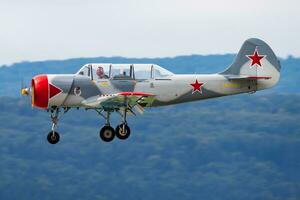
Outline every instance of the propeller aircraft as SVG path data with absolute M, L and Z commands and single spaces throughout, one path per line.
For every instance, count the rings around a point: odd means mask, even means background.
M 105 120 L 105 124 L 101 129 L 99 134 L 101 139 L 106 142 L 110 142 L 116 137 L 122 140 L 127 139 L 131 132 L 127 119 L 127 114 L 143 113 L 146 107 L 156 107 L 201 100 L 243 93 L 253 93 L 259 90 L 270 88 L 279 81 L 281 68 L 280 63 L 273 51 L 265 42 L 259 39 L 252 38 L 245 41 L 236 57 L 234 61 L 227 69 L 222 72 L 214 74 L 175 74 L 155 64 L 125 64 L 95 63 L 85 64 L 76 74 L 44 74 L 38 75 L 32 78 L 30 88 L 23 87 L 21 90 L 22 95 L 31 95 L 32 106 L 49 111 L 52 122 L 52 127 L 47 137 L 48 142 L 55 145 L 60 139 L 60 135 L 57 131 L 57 126 L 60 116 L 72 108 L 78 108 L 93 109 Z M 113 128 L 110 123 L 110 115 L 114 112 L 120 113 L 121 119 L 120 124 Z

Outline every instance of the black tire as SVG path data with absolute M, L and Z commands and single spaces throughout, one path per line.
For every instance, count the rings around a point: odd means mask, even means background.
M 115 130 L 110 126 L 104 126 L 100 131 L 99 135 L 102 140 L 106 142 L 109 142 L 113 140 L 115 136 Z
M 126 125 L 128 124 L 122 123 L 121 124 L 117 126 L 115 132 L 116 132 L 116 136 L 120 139 L 123 140 L 127 139 L 130 135 L 130 128 Z M 123 130 L 123 126 L 125 126 L 124 128 L 124 132 Z
M 60 135 L 56 132 L 54 130 L 54 135 L 52 130 L 51 133 L 50 131 L 47 137 L 47 139 L 50 144 L 54 144 L 58 143 L 60 139 Z

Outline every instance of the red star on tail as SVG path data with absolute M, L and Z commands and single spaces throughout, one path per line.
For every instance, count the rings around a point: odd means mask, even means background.
M 201 87 L 202 87 L 204 83 L 200 82 L 200 84 L 197 79 L 196 79 L 195 83 L 189 84 L 194 87 L 193 88 L 192 94 L 194 94 L 197 90 L 201 95 L 202 93 Z
M 256 48 L 253 54 L 254 55 L 248 55 L 246 56 L 250 59 L 248 60 L 252 60 L 251 66 L 256 65 L 262 66 L 260 60 L 261 62 L 261 58 L 262 59 L 267 55 L 259 55 L 258 51 Z

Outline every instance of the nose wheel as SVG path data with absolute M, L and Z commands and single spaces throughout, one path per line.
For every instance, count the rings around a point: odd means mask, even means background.
M 51 131 L 50 133 L 49 131 L 49 135 L 48 133 L 47 139 L 50 144 L 54 144 L 58 143 L 60 139 L 60 135 L 56 132 L 55 131 Z
M 50 111 L 51 114 L 50 115 L 52 122 L 52 128 L 48 135 L 47 134 L 47 139 L 50 144 L 55 144 L 59 142 L 60 138 L 60 136 L 56 130 L 59 119 L 62 116 L 59 116 L 60 110 L 58 107 L 54 107 L 56 108 L 52 108 Z M 64 113 L 63 111 L 62 115 L 66 113 L 70 108 L 64 108 Z

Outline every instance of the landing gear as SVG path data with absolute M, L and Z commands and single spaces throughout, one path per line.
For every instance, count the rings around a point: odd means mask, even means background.
M 130 129 L 128 125 L 127 124 L 127 119 L 126 121 L 127 115 L 127 108 L 125 108 L 123 113 L 120 113 L 122 117 L 122 122 L 116 127 L 115 132 L 116 130 L 116 135 L 119 139 L 123 140 L 127 139 L 130 135 Z
M 115 136 L 115 131 L 111 126 L 107 125 L 105 125 L 100 131 L 99 135 L 102 140 L 106 142 L 109 142 L 113 140 Z
M 105 118 L 106 122 L 106 124 L 101 129 L 99 135 L 102 140 L 106 142 L 110 142 L 114 139 L 115 135 L 115 131 L 110 125 L 110 111 L 108 111 L 106 112 L 106 116 L 105 116 L 100 112 L 96 110 L 101 116 Z
M 49 133 L 47 137 L 48 142 L 51 144 L 55 144 L 59 142 L 60 138 L 60 136 L 58 132 L 56 132 L 56 130 L 59 119 L 61 116 L 59 118 L 60 108 L 58 107 L 54 107 L 50 109 L 50 115 L 52 123 L 52 127 L 50 132 Z M 64 112 L 61 114 L 64 114 L 71 108 L 64 108 Z
M 106 111 L 106 116 L 103 114 L 104 110 L 96 110 L 100 116 L 101 116 L 106 120 L 106 124 L 101 128 L 99 135 L 102 140 L 106 142 L 111 142 L 115 137 L 116 135 L 119 139 L 123 140 L 127 139 L 130 135 L 130 129 L 128 125 L 127 124 L 126 119 L 127 113 L 127 109 L 125 108 L 123 113 L 122 113 L 119 111 L 118 111 L 122 117 L 122 121 L 114 130 L 110 125 L 110 113 L 114 110 Z
M 121 124 L 117 126 L 115 132 L 116 132 L 116 136 L 120 139 L 123 140 L 127 139 L 130 135 L 130 129 L 127 125 L 126 123 L 121 123 Z
M 49 133 L 47 137 L 48 142 L 51 144 L 55 144 L 59 142 L 60 136 L 57 132 L 53 131 L 49 132 Z

